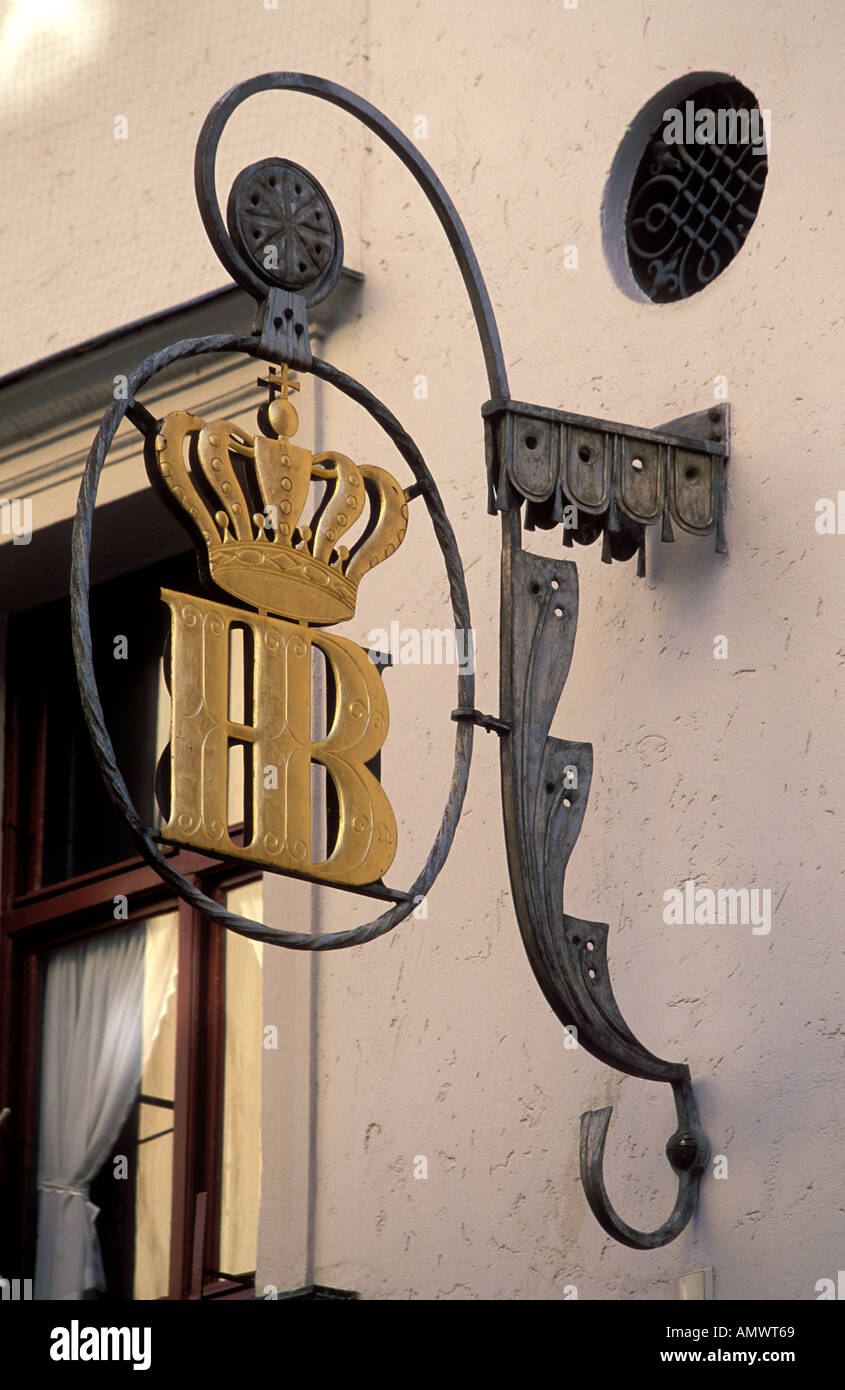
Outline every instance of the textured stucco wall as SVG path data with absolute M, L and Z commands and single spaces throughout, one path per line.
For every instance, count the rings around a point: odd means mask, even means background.
M 345 32 L 329 33 L 336 7 L 322 3 L 300 11 L 294 24 L 285 0 L 272 9 L 259 0 L 135 4 L 132 0 L 56 0 L 42 4 L 9 0 L 0 7 L 0 41 L 4 78 L 0 104 L 0 128 L 3 132 L 3 210 L 0 231 L 4 270 L 4 320 L 0 372 L 5 372 L 117 326 L 216 288 L 228 279 L 207 241 L 193 197 L 193 154 L 201 123 L 213 102 L 233 84 L 258 72 L 280 68 L 320 70 L 327 61 L 338 81 L 359 84 L 366 28 L 364 0 L 344 2 Z M 349 263 L 357 262 L 361 137 L 347 126 L 348 138 L 337 141 L 330 113 L 306 97 L 290 97 L 281 117 L 273 99 L 260 95 L 233 120 L 219 151 L 218 184 L 224 207 L 232 179 L 242 166 L 269 153 L 290 154 L 293 150 L 332 191 L 344 226 Z M 273 117 L 271 149 L 263 135 Z
M 35 183 L 36 202 L 6 194 L 0 242 L 4 265 L 3 371 L 222 282 L 191 201 L 192 147 L 205 110 L 232 81 L 269 67 L 303 67 L 356 87 L 409 133 L 418 114 L 429 121 L 424 151 L 459 207 L 489 283 L 515 398 L 648 425 L 710 405 L 715 375 L 727 376 L 734 423 L 727 520 L 728 557 L 689 537 L 651 548 L 647 580 L 578 549 L 581 607 L 574 662 L 552 732 L 595 744 L 591 799 L 566 883 L 569 911 L 609 923 L 611 976 L 627 1023 L 657 1055 L 688 1059 L 714 1154 L 728 1157 L 728 1179 L 704 1178 L 698 1217 L 674 1245 L 649 1254 L 607 1240 L 588 1210 L 577 1178 L 579 1112 L 613 1103 L 606 1181 L 618 1210 L 632 1225 L 659 1225 L 675 1193 L 662 1148 L 674 1125 L 669 1090 L 614 1074 L 565 1042 L 533 979 L 517 935 L 506 876 L 494 737 L 479 733 L 466 808 L 453 853 L 428 902 L 428 916 L 365 948 L 308 962 L 265 951 L 265 1015 L 291 1042 L 265 1059 L 260 1286 L 314 1279 L 377 1298 L 559 1298 L 574 1284 L 581 1299 L 675 1298 L 680 1273 L 713 1264 L 717 1298 L 815 1298 L 814 1283 L 841 1267 L 842 897 L 842 537 L 816 535 L 814 504 L 843 485 L 839 418 L 841 311 L 831 292 L 843 211 L 836 122 L 843 16 L 833 0 L 807 11 L 788 3 L 523 3 L 324 4 L 298 16 L 215 0 L 203 6 L 80 5 L 102 24 L 96 47 L 69 65 L 46 40 L 4 97 L 6 190 Z M 337 112 L 284 119 L 265 96 L 227 148 L 220 192 L 243 163 L 278 151 L 313 169 L 339 206 L 351 264 L 365 272 L 361 319 L 334 333 L 321 351 L 379 393 L 416 437 L 438 480 L 464 555 L 478 647 L 479 708 L 497 709 L 498 524 L 486 515 L 480 406 L 488 392 L 468 304 L 441 230 L 409 174 Z M 693 69 L 733 73 L 773 112 L 770 169 L 760 213 L 741 255 L 707 291 L 673 307 L 636 304 L 615 286 L 603 256 L 599 212 L 611 162 L 628 123 L 661 86 Z M 455 672 L 400 665 L 387 676 L 392 722 L 383 775 L 399 818 L 401 847 L 389 881 L 410 883 L 437 827 L 450 769 Z M 402 552 L 363 585 L 350 637 L 390 624 L 442 627 L 449 619 L 438 555 L 419 502 Z M 664 926 L 662 894 L 691 876 L 708 887 L 769 887 L 776 910 L 768 937 L 742 927 Z M 321 392 L 323 444 L 404 472 L 380 434 L 353 406 Z M 364 903 L 335 895 L 314 903 L 275 884 L 264 900 L 268 922 L 331 929 L 364 920 Z M 114 115 L 129 116 L 130 140 L 113 141 Z M 531 546 L 556 552 L 560 535 L 540 533 Z M 579 269 L 563 269 L 563 246 L 578 246 Z M 713 659 L 715 635 L 728 637 L 729 660 Z M 414 1156 L 427 1157 L 428 1179 L 414 1179 Z M 417 374 L 428 377 L 428 399 L 414 398 Z
M 320 962 L 317 1275 L 376 1297 L 560 1297 L 574 1283 L 581 1298 L 677 1298 L 680 1273 L 713 1264 L 718 1298 L 806 1298 L 842 1264 L 841 1181 L 834 1155 L 841 1136 L 842 719 L 841 540 L 814 532 L 815 500 L 833 495 L 841 475 L 837 309 L 829 297 L 841 196 L 831 124 L 842 16 L 829 4 L 810 15 L 787 5 L 602 5 L 488 6 L 483 20 L 449 4 L 408 9 L 399 46 L 390 6 L 371 9 L 367 95 L 401 123 L 428 116 L 427 155 L 458 203 L 492 291 L 515 398 L 650 424 L 711 403 L 715 375 L 727 375 L 734 418 L 726 558 L 688 537 L 652 550 L 647 581 L 578 550 L 582 611 L 574 660 L 554 731 L 595 743 L 593 792 L 567 881 L 569 911 L 610 922 L 610 963 L 619 1003 L 632 1029 L 659 1055 L 689 1059 L 713 1153 L 728 1157 L 728 1179 L 704 1178 L 699 1216 L 674 1245 L 647 1254 L 608 1242 L 588 1211 L 577 1180 L 578 1113 L 613 1102 L 606 1181 L 629 1223 L 651 1227 L 665 1219 L 675 1191 L 662 1149 L 674 1125 L 668 1088 L 619 1077 L 564 1042 L 531 976 L 514 927 L 504 866 L 495 739 L 479 733 L 466 813 L 453 855 L 430 899 L 428 917 L 346 959 L 335 954 Z M 461 285 L 433 216 L 391 158 L 372 153 L 365 192 L 364 318 L 330 343 L 334 359 L 378 387 L 421 444 L 443 488 L 465 557 L 478 641 L 480 707 L 495 710 L 498 529 L 484 514 L 479 406 L 487 385 Z M 667 308 L 633 303 L 613 283 L 602 254 L 599 209 L 617 143 L 640 107 L 667 82 L 694 69 L 734 73 L 773 112 L 772 160 L 761 212 L 745 247 L 727 272 L 698 297 Z M 407 864 L 418 863 L 437 819 L 447 773 L 451 687 L 437 671 L 404 667 L 390 674 L 395 735 L 385 762 L 386 783 L 420 828 L 406 833 Z M 690 876 L 711 887 L 770 887 L 776 912 L 768 937 L 742 927 L 665 927 L 662 893 Z M 435 569 L 411 599 L 396 595 L 405 554 L 373 580 L 362 626 L 446 620 Z M 563 246 L 578 245 L 578 272 L 562 269 Z M 429 376 L 428 400 L 413 399 L 415 373 Z M 428 1156 L 429 1180 L 414 1180 L 412 1158 Z M 728 661 L 713 659 L 715 635 L 728 636 Z M 355 443 L 339 410 L 336 437 Z

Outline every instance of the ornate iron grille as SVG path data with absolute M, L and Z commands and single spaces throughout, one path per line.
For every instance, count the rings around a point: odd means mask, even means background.
M 713 85 L 699 90 L 678 109 L 678 120 L 664 119 L 649 141 L 633 181 L 626 219 L 626 237 L 629 261 L 637 283 L 653 302 L 665 303 L 683 299 L 701 290 L 721 273 L 738 253 L 757 215 L 769 167 L 761 117 L 754 96 L 738 83 Z

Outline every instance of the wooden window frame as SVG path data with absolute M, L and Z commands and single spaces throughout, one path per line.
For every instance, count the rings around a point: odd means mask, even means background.
M 42 717 L 33 767 L 26 769 L 31 785 L 27 826 L 19 827 L 18 695 L 11 691 L 6 722 L 2 885 L 0 889 L 0 1109 L 8 1105 L 12 1113 L 0 1139 L 0 1179 L 5 1193 L 3 1229 L 13 1235 L 2 1251 L 3 1266 L 33 1277 L 36 1247 L 38 1114 L 41 1006 L 40 961 L 45 951 L 169 911 L 178 911 L 178 952 L 171 1248 L 169 1299 L 253 1296 L 249 1277 L 234 1279 L 218 1275 L 224 1051 L 225 929 L 201 916 L 172 892 L 139 856 L 63 882 L 42 886 L 37 868 L 41 861 L 46 773 L 46 731 Z M 227 890 L 262 878 L 253 867 L 243 868 L 191 851 L 163 847 L 175 868 L 210 897 L 221 902 Z M 128 900 L 127 918 L 114 921 L 114 898 L 121 893 Z M 197 1209 L 206 1212 L 201 1252 L 196 1231 Z M 15 893 L 24 854 L 26 891 Z

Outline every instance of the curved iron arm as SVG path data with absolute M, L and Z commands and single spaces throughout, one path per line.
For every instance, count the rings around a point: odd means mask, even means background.
M 549 730 L 570 666 L 577 624 L 578 582 L 575 563 L 529 554 L 515 543 L 505 515 L 501 592 L 501 716 L 511 729 L 501 742 L 502 795 L 509 870 L 520 931 L 534 974 L 553 1011 L 568 1030 L 576 1029 L 578 1043 L 607 1065 L 641 1078 L 673 1084 L 679 1126 L 666 1148 L 679 1180 L 678 1198 L 670 1218 L 653 1233 L 637 1232 L 615 1215 L 601 1173 L 610 1108 L 582 1115 L 580 1158 L 582 1183 L 591 1208 L 605 1230 L 630 1247 L 646 1249 L 669 1243 L 686 1226 L 694 1208 L 698 1185 L 710 1151 L 699 1127 L 688 1066 L 655 1057 L 630 1031 L 616 1003 L 610 980 L 607 957 L 608 925 L 566 915 L 563 905 L 565 871 L 585 813 L 592 772 L 592 745 L 549 737 Z
M 470 300 L 485 359 L 491 396 L 508 397 L 509 390 L 499 334 L 489 296 L 471 243 L 455 207 L 430 165 L 401 130 L 366 100 L 345 87 L 314 75 L 289 72 L 272 72 L 249 78 L 233 87 L 216 102 L 207 115 L 197 143 L 195 159 L 195 191 L 202 218 L 212 246 L 239 282 L 256 298 L 263 299 L 268 289 L 236 251 L 226 230 L 216 194 L 215 181 L 216 152 L 223 129 L 234 110 L 251 95 L 266 90 L 286 90 L 316 96 L 355 116 L 384 142 L 413 175 L 434 210 L 444 230 L 460 270 Z

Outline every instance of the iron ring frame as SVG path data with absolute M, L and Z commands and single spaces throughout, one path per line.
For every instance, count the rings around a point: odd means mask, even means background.
M 138 814 L 119 769 L 105 721 L 94 672 L 89 605 L 91 535 L 99 481 L 106 458 L 121 421 L 135 402 L 135 392 L 165 367 L 178 360 L 214 352 L 241 352 L 258 359 L 263 357 L 258 336 L 217 335 L 180 341 L 147 357 L 127 379 L 127 395 L 107 408 L 90 451 L 80 486 L 72 539 L 72 561 L 70 586 L 72 638 L 83 711 L 97 761 L 111 797 L 123 817 L 143 858 L 184 901 L 218 924 L 250 938 L 296 950 L 332 950 L 363 944 L 389 932 L 408 917 L 435 881 L 450 851 L 466 794 L 473 741 L 473 724 L 464 720 L 457 723 L 452 778 L 439 830 L 428 856 L 408 894 L 408 900 L 396 904 L 374 920 L 356 928 L 320 936 L 274 929 L 231 912 L 192 885 L 166 858 Z M 313 359 L 310 371 L 363 407 L 387 433 L 418 481 L 445 562 L 456 629 L 471 630 L 468 596 L 458 546 L 435 482 L 417 446 L 388 408 L 352 377 L 321 359 Z M 458 669 L 458 703 L 462 707 L 474 704 L 475 672 Z

